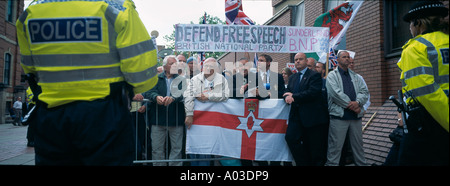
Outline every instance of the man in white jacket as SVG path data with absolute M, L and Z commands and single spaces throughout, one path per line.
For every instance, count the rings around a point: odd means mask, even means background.
M 229 96 L 229 90 L 228 83 L 224 76 L 220 74 L 219 65 L 217 61 L 213 58 L 209 58 L 205 60 L 203 67 L 203 72 L 193 77 L 190 81 L 187 88 L 184 93 L 186 117 L 185 123 L 188 129 L 191 127 L 193 121 L 194 105 L 194 99 L 197 99 L 202 102 L 210 101 L 217 102 L 226 101 Z
M 227 81 L 225 77 L 220 74 L 219 65 L 217 61 L 213 58 L 209 58 L 205 60 L 203 67 L 203 72 L 194 76 L 189 82 L 188 86 L 184 93 L 184 97 L 185 109 L 186 115 L 185 124 L 188 130 L 189 130 L 193 123 L 194 107 L 194 100 L 197 99 L 202 102 L 210 101 L 215 102 L 227 101 L 229 97 L 229 89 Z M 189 154 L 189 157 L 193 159 L 204 159 L 211 158 L 211 155 Z M 210 166 L 209 161 L 195 161 L 191 162 L 191 166 Z

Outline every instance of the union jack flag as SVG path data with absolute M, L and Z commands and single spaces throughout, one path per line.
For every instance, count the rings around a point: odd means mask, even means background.
M 241 25 L 254 25 L 254 23 L 248 16 L 247 17 L 243 11 L 239 11 L 238 15 L 235 20 L 234 24 Z
M 225 5 L 226 23 L 229 24 L 233 24 L 238 14 L 242 4 L 241 0 L 225 0 Z
M 225 5 L 226 23 L 229 25 L 233 24 L 240 25 L 254 25 L 254 23 L 243 11 L 242 4 L 242 0 L 225 0 Z
M 335 56 L 334 52 L 332 48 L 330 48 L 329 55 L 329 60 L 331 67 L 333 67 L 337 66 L 338 62 L 337 61 L 336 54 Z

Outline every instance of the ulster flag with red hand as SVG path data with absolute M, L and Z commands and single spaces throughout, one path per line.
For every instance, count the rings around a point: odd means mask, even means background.
M 292 161 L 292 157 L 285 141 L 285 135 L 287 127 L 290 108 L 282 99 L 270 99 L 266 100 L 248 99 L 230 99 L 226 102 L 208 102 L 204 103 L 197 101 L 195 103 L 194 119 L 193 124 L 187 132 L 186 149 L 186 154 L 205 154 L 226 156 L 241 159 L 265 161 Z

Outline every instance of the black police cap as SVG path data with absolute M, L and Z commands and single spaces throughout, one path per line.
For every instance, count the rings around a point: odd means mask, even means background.
M 409 22 L 414 19 L 423 18 L 430 16 L 439 16 L 446 17 L 448 14 L 448 9 L 444 6 L 442 2 L 438 1 L 421 1 L 419 2 L 414 4 L 409 11 L 403 18 L 404 21 Z

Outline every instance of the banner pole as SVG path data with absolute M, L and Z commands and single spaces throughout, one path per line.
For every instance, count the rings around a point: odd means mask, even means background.
M 329 70 L 329 59 L 330 55 L 329 57 L 330 53 L 330 43 L 328 43 L 328 48 L 326 62 L 326 78 L 328 76 Z
M 324 77 L 327 77 L 329 72 L 329 52 L 327 53 L 326 64 L 326 76 Z

